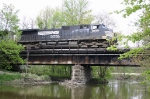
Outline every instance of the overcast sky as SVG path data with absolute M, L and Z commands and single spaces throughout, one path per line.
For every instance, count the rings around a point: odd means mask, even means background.
M 57 7 L 61 7 L 62 3 L 63 0 L 0 0 L 0 10 L 2 7 L 4 2 L 4 4 L 10 4 L 14 5 L 17 10 L 18 8 L 20 12 L 19 13 L 19 18 L 22 19 L 24 18 L 22 17 L 32 18 L 36 18 L 36 17 L 40 11 L 41 10 L 48 6 L 53 7 L 51 8 Z M 112 12 L 118 9 L 122 9 L 124 6 L 120 4 L 122 0 L 89 0 L 90 4 L 90 9 L 92 9 L 94 14 L 100 12 L 104 11 L 108 12 Z M 115 21 L 117 24 L 117 28 L 113 29 L 116 31 L 122 31 L 123 33 L 127 33 L 127 34 L 132 31 L 133 28 L 130 26 L 129 25 L 132 19 L 133 21 L 134 17 L 125 19 L 120 15 L 113 14 L 112 16 Z

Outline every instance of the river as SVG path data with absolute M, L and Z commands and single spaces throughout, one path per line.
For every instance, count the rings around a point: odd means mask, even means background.
M 113 80 L 115 81 L 111 81 L 107 84 L 103 85 L 87 85 L 70 87 L 68 86 L 64 86 L 57 84 L 40 85 L 0 85 L 0 99 L 150 99 L 150 94 L 147 92 L 145 92 L 145 86 L 141 85 L 139 82 L 133 81 L 123 81 Z

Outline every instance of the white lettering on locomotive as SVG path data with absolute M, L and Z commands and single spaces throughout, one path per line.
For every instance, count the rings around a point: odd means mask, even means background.
M 49 31 L 51 35 L 52 34 L 59 34 L 59 31 Z
M 38 35 L 50 35 L 50 38 L 60 38 L 59 33 L 59 31 L 38 31 Z
M 93 31 L 92 29 L 92 33 L 95 33 L 100 31 L 98 29 L 94 29 Z
M 58 35 L 50 35 L 50 38 L 60 38 L 60 36 Z
M 38 35 L 46 35 L 55 34 L 59 34 L 59 31 L 40 31 L 39 30 Z

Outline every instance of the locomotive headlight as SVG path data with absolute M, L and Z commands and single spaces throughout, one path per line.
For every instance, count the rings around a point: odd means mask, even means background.
M 111 39 L 113 37 L 113 33 L 109 31 L 105 31 L 105 34 L 107 39 Z

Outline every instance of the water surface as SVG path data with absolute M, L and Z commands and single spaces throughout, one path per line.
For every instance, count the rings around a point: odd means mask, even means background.
M 110 81 L 109 84 L 105 85 L 89 85 L 71 87 L 67 86 L 67 87 L 59 85 L 59 84 L 38 85 L 14 85 L 16 86 L 8 85 L 0 85 L 0 99 L 150 99 L 150 94 L 145 92 L 145 86 L 143 86 L 139 83 L 134 81 L 120 81 L 114 80 L 116 81 Z

